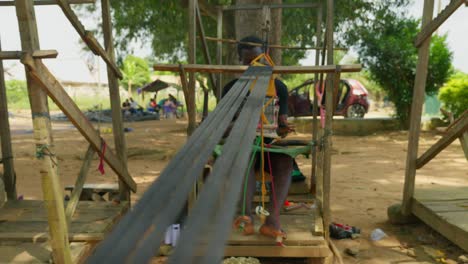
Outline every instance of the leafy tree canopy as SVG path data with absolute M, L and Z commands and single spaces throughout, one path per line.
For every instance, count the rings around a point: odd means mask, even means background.
M 123 62 L 121 70 L 123 75 L 123 79 L 121 80 L 121 84 L 128 89 L 130 94 L 132 87 L 138 87 L 147 84 L 150 80 L 150 70 L 147 61 L 141 58 L 132 55 L 128 55 Z
M 401 8 L 389 9 L 380 4 L 374 18 L 359 26 L 347 36 L 348 43 L 352 43 L 356 46 L 361 61 L 369 71 L 372 77 L 387 93 L 390 100 L 396 105 L 396 113 L 402 124 L 407 125 L 411 106 L 416 66 L 418 58 L 417 54 L 417 50 L 413 45 L 413 41 L 419 31 L 419 21 L 415 19 L 406 17 Z M 441 86 L 445 83 L 451 72 L 451 66 L 452 54 L 446 45 L 446 36 L 434 36 L 431 43 L 426 92 L 429 94 L 435 94 Z
M 160 61 L 172 62 L 183 61 L 186 55 L 187 34 L 188 30 L 187 19 L 187 10 L 182 0 L 166 0 L 162 1 L 146 0 L 111 0 L 114 26 L 116 30 L 117 49 L 120 55 L 131 52 L 132 42 L 137 41 L 151 46 L 154 54 Z M 317 15 L 316 9 L 304 8 L 283 9 L 282 30 L 282 44 L 296 46 L 316 46 L 315 32 Z M 351 0 L 349 1 L 336 1 L 335 14 L 335 31 L 344 36 L 356 26 L 368 23 L 369 17 L 376 12 L 375 1 L 367 0 Z M 283 65 L 294 65 L 305 56 L 305 50 L 283 50 Z M 205 32 L 207 36 L 216 36 L 216 20 L 209 16 L 203 16 Z M 233 12 L 225 12 L 224 31 L 224 37 L 233 38 L 228 32 L 235 32 L 230 27 L 234 27 Z M 234 5 L 236 0 L 205 0 L 199 2 L 210 8 L 220 5 Z M 389 8 L 401 5 L 402 0 L 381 0 L 381 5 Z M 208 42 L 211 54 L 215 54 L 215 42 Z M 283 0 L 283 3 L 303 3 L 303 0 Z M 323 25 L 325 25 L 326 9 L 324 6 L 323 13 Z M 95 5 L 88 7 L 88 11 L 95 11 Z M 200 53 L 197 57 L 200 62 L 204 62 Z
M 468 74 L 460 72 L 451 76 L 448 82 L 440 89 L 438 97 L 448 109 L 450 111 L 457 117 L 461 115 L 462 113 L 468 109 Z

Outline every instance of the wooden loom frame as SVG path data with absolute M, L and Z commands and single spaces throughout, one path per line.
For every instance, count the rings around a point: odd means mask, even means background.
M 53 259 L 58 263 L 70 263 L 71 259 L 68 234 L 68 228 L 79 199 L 93 155 L 97 152 L 119 177 L 119 195 L 121 201 L 130 201 L 130 190 L 136 192 L 136 184 L 130 175 L 127 168 L 126 145 L 124 134 L 117 77 L 121 79 L 122 75 L 115 62 L 109 0 L 102 0 L 102 9 L 104 40 L 104 47 L 100 45 L 91 32 L 86 30 L 70 6 L 70 4 L 80 4 L 95 3 L 95 0 L 60 0 L 54 1 L 40 0 L 1 1 L 0 6 L 15 6 L 18 18 L 21 38 L 22 51 L 0 51 L 0 62 L 4 59 L 18 59 L 25 65 L 33 119 L 34 135 L 37 151 L 41 153 L 44 198 L 47 202 L 48 220 Z M 106 62 L 108 76 L 116 154 L 109 147 L 104 153 L 102 148 L 103 140 L 73 101 L 67 94 L 62 86 L 48 70 L 41 60 L 45 58 L 53 58 L 57 57 L 57 52 L 40 50 L 34 9 L 34 5 L 54 5 L 58 4 L 66 16 L 81 37 L 94 54 L 100 56 Z M 63 201 L 63 196 L 57 172 L 57 161 L 53 150 L 51 125 L 47 100 L 48 95 L 54 101 L 90 144 L 70 201 L 65 211 Z M 0 113 L 2 117 L 0 121 L 3 156 L 9 158 L 4 161 L 6 189 L 9 200 L 16 200 L 16 183 L 12 159 L 11 143 L 6 100 L 3 67 L 0 63 L 0 96 L 1 104 Z

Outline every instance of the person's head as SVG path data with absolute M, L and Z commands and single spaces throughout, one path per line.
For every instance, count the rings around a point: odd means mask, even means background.
M 241 39 L 240 42 L 237 47 L 239 58 L 242 64 L 246 65 L 250 64 L 252 60 L 259 56 L 263 51 L 263 47 L 264 41 L 263 41 L 259 38 L 255 36 L 249 36 Z M 244 42 L 248 42 L 253 43 L 260 44 L 263 46 L 257 46 L 241 43 Z
M 133 102 L 133 98 L 130 98 L 130 102 Z
M 129 99 L 126 99 L 125 102 L 128 103 L 129 101 Z

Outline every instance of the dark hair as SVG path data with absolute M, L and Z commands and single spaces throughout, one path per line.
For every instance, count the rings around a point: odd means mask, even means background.
M 252 45 L 243 43 L 242 42 L 246 42 L 257 43 L 263 45 L 264 45 L 264 41 L 257 37 L 257 36 L 252 35 L 243 38 L 239 41 L 242 43 L 239 43 L 237 47 L 239 57 L 241 57 L 242 53 L 241 55 L 242 50 L 249 50 L 256 47 Z M 263 48 L 262 46 L 261 48 Z

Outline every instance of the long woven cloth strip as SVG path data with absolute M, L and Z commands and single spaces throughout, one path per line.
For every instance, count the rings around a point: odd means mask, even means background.
M 169 264 L 184 263 L 221 263 L 224 251 L 225 243 L 232 229 L 232 221 L 241 192 L 241 187 L 252 148 L 252 143 L 255 139 L 257 126 L 267 88 L 272 72 L 270 67 L 265 67 L 262 72 L 258 73 L 258 78 L 253 89 L 244 106 L 225 144 L 225 150 L 215 163 L 212 171 L 190 215 L 185 229 L 182 233 L 181 240 L 176 248 L 174 253 L 169 260 Z
M 166 227 L 175 222 L 177 217 L 184 207 L 189 193 L 197 179 L 200 175 L 215 146 L 221 139 L 224 133 L 241 106 L 257 73 L 261 67 L 249 67 L 229 92 L 220 102 L 218 106 L 207 118 L 188 140 L 187 142 L 171 161 L 156 181 L 152 184 L 134 207 L 119 223 L 110 234 L 97 248 L 93 255 L 88 258 L 87 263 L 142 263 L 146 262 L 134 262 L 133 256 L 140 254 L 139 250 L 143 248 L 148 251 L 144 246 L 149 233 L 154 241 L 158 241 L 151 245 L 153 251 L 160 246 Z

